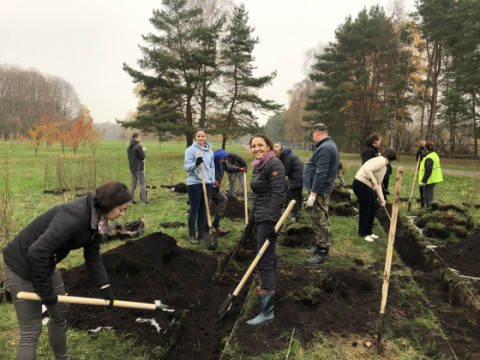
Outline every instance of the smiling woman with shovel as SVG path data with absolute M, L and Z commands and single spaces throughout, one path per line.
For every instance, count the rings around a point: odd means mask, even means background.
M 113 221 L 123 215 L 131 200 L 130 193 L 126 185 L 118 182 L 108 182 L 98 187 L 94 195 L 88 195 L 71 202 L 56 206 L 42 214 L 25 227 L 12 241 L 3 248 L 3 257 L 6 265 L 5 270 L 7 285 L 12 296 L 20 328 L 20 336 L 17 355 L 17 359 L 32 360 L 36 358 L 36 346 L 42 330 L 42 303 L 47 307 L 49 314 L 48 335 L 56 360 L 70 360 L 66 343 L 67 319 L 69 304 L 58 302 L 58 295 L 65 295 L 63 280 L 56 264 L 66 257 L 71 250 L 83 248 L 85 262 L 104 299 L 109 300 L 112 307 L 114 297 L 105 268 L 100 255 L 100 245 L 102 238 L 108 232 L 108 220 Z M 20 292 L 35 292 L 40 296 L 41 301 L 22 300 L 16 295 Z
M 206 142 L 206 134 L 205 130 L 201 128 L 197 128 L 194 133 L 194 142 L 185 152 L 185 159 L 184 168 L 187 173 L 187 190 L 190 206 L 188 219 L 189 239 L 190 243 L 197 244 L 205 238 L 206 213 L 207 213 L 202 181 L 202 175 L 200 165 L 202 163 L 203 171 L 204 181 L 208 199 L 211 197 L 212 187 L 215 180 L 215 175 L 214 154 L 209 143 Z M 197 225 L 198 237 L 195 237 L 195 225 Z
M 258 290 L 258 295 L 260 306 L 259 314 L 246 322 L 251 325 L 257 325 L 272 321 L 274 317 L 275 274 L 277 266 L 276 243 L 277 234 L 275 230 L 275 225 L 280 218 L 285 201 L 285 169 L 280 159 L 276 157 L 273 150 L 274 144 L 267 136 L 260 134 L 251 138 L 250 143 L 251 151 L 255 158 L 252 164 L 253 172 L 250 185 L 254 195 L 253 205 L 248 218 L 248 223 L 245 229 L 245 234 L 249 234 L 255 223 L 257 227 L 257 251 L 259 251 L 264 243 L 268 239 L 270 244 L 258 262 L 258 268 L 261 280 L 261 285 Z

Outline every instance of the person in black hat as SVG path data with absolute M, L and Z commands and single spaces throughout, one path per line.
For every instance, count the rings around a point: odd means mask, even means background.
M 309 194 L 307 202 L 307 208 L 311 209 L 312 227 L 315 233 L 316 244 L 316 248 L 309 251 L 315 255 L 313 258 L 305 260 L 307 264 L 321 264 L 329 260 L 328 254 L 331 244 L 328 214 L 330 198 L 330 194 L 335 186 L 335 180 L 337 176 L 339 163 L 339 153 L 336 145 L 328 134 L 328 129 L 326 125 L 322 123 L 314 124 L 311 134 L 313 140 L 316 144 L 313 153 L 306 164 L 304 170 L 303 183 L 306 190 Z

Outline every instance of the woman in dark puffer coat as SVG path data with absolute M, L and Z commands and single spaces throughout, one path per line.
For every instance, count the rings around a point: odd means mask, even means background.
M 56 360 L 70 360 L 66 342 L 66 332 L 69 303 L 58 303 L 58 295 L 66 295 L 62 278 L 56 264 L 66 257 L 71 250 L 83 248 L 85 262 L 103 298 L 110 301 L 110 306 L 113 306 L 114 297 L 105 268 L 100 255 L 100 244 L 108 229 L 108 220 L 114 220 L 123 215 L 131 200 L 130 192 L 125 184 L 117 182 L 109 182 L 98 187 L 95 196 L 88 195 L 68 203 L 56 206 L 40 215 L 24 228 L 20 232 L 12 241 L 3 248 L 3 256 L 5 263 L 6 284 L 11 293 L 20 328 L 20 336 L 17 354 L 17 359 L 32 360 L 36 359 L 36 346 L 42 330 L 42 303 L 46 305 L 49 314 L 48 335 Z M 16 295 L 21 291 L 38 293 L 42 301 L 21 300 Z
M 274 314 L 275 273 L 277 268 L 276 241 L 277 235 L 275 231 L 275 226 L 281 216 L 285 200 L 285 169 L 282 163 L 275 155 L 273 151 L 274 144 L 266 135 L 256 135 L 250 139 L 250 145 L 254 160 L 252 164 L 253 172 L 250 186 L 255 195 L 252 208 L 249 214 L 249 219 L 244 233 L 249 234 L 255 223 L 257 227 L 257 252 L 268 238 L 270 244 L 258 262 L 258 268 L 261 279 L 261 285 L 258 290 L 260 306 L 260 313 L 254 318 L 246 322 L 251 325 L 257 325 L 274 320 Z

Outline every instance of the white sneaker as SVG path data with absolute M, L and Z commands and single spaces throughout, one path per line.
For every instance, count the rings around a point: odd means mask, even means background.
M 369 235 L 370 238 L 371 236 L 371 238 L 376 240 L 376 239 L 380 238 L 378 236 L 372 233 L 372 234 Z
M 375 239 L 370 236 L 372 235 L 369 235 L 365 237 L 364 240 L 368 242 L 373 242 L 374 240 Z

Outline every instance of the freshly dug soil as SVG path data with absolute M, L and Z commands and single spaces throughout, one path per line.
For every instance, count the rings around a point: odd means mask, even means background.
M 123 300 L 153 303 L 156 299 L 176 310 L 172 312 L 71 305 L 70 325 L 75 328 L 94 329 L 100 326 L 113 326 L 115 330 L 136 334 L 140 345 L 149 353 L 159 346 L 168 349 L 163 359 L 219 359 L 233 330 L 232 338 L 246 355 L 257 356 L 288 347 L 289 336 L 295 328 L 294 337 L 304 343 L 315 340 L 318 331 L 335 336 L 357 339 L 352 344 L 375 341 L 381 294 L 383 262 L 366 269 L 361 259 L 353 259 L 351 268 L 312 267 L 279 263 L 275 304 L 275 321 L 258 327 L 250 327 L 245 321 L 258 313 L 256 305 L 243 314 L 243 305 L 252 281 L 256 284 L 259 280 L 254 273 L 221 321 L 217 313 L 226 296 L 232 293 L 256 254 L 240 249 L 235 254 L 236 267 L 230 266 L 219 282 L 219 274 L 230 254 L 214 253 L 218 259 L 206 253 L 178 247 L 175 239 L 163 233 L 155 233 L 140 239 L 131 241 L 102 255 L 116 298 Z M 405 278 L 395 276 L 396 272 L 393 268 L 389 291 L 387 330 L 396 338 L 416 338 L 431 350 L 426 357 L 439 358 L 453 358 L 452 348 L 458 358 L 475 359 L 480 356 L 480 329 L 472 327 L 467 314 L 461 308 L 452 306 L 448 295 L 433 275 L 419 271 L 415 280 L 429 296 L 431 308 L 441 321 L 441 327 L 448 337 L 448 343 L 442 339 L 442 333 L 402 327 L 403 316 L 426 305 L 416 294 L 405 296 Z M 480 236 L 479 231 L 466 239 L 438 250 L 447 263 L 465 275 L 479 276 Z M 399 218 L 395 248 L 406 265 L 422 269 L 423 251 L 415 240 L 415 231 Z M 86 267 L 82 266 L 63 273 L 68 294 L 76 296 L 99 297 L 98 290 L 93 286 Z M 314 233 L 310 227 L 297 224 L 287 229 L 284 238 L 279 240 L 279 245 L 294 246 L 312 246 Z M 149 322 L 135 322 L 136 318 L 153 319 L 162 327 L 159 333 Z M 378 211 L 377 216 L 388 233 L 388 219 L 383 211 Z M 153 352 L 151 359 L 161 358 Z
M 245 216 L 244 201 L 240 201 L 235 197 L 227 193 L 226 195 L 228 200 L 224 213 L 224 217 L 231 219 L 234 219 L 245 218 Z M 212 200 L 211 205 L 211 210 L 212 218 L 214 217 L 213 216 L 216 212 L 216 205 Z
M 460 241 L 442 248 L 435 249 L 439 255 L 448 265 L 448 266 L 457 270 L 463 275 L 475 277 L 480 277 L 480 231 L 477 232 Z
M 159 310 L 153 311 L 118 308 L 110 309 L 103 307 L 72 305 L 70 313 L 70 325 L 76 328 L 94 329 L 100 326 L 113 326 L 116 331 L 135 332 L 139 337 L 139 341 L 151 350 L 158 346 L 170 347 L 166 359 L 218 359 L 222 349 L 222 339 L 229 334 L 234 325 L 235 317 L 227 317 L 220 322 L 217 312 L 225 297 L 234 290 L 243 274 L 227 273 L 220 283 L 214 281 L 214 276 L 218 268 L 217 259 L 201 252 L 181 248 L 176 245 L 176 240 L 163 233 L 154 233 L 136 241 L 131 241 L 102 255 L 116 299 L 152 303 L 156 299 L 176 310 L 172 313 Z M 99 297 L 99 293 L 92 283 L 84 264 L 63 274 L 67 292 L 72 296 Z M 154 318 L 161 327 L 160 334 L 150 323 L 134 321 L 138 318 L 150 319 Z M 245 294 L 240 294 L 230 311 L 238 314 Z

